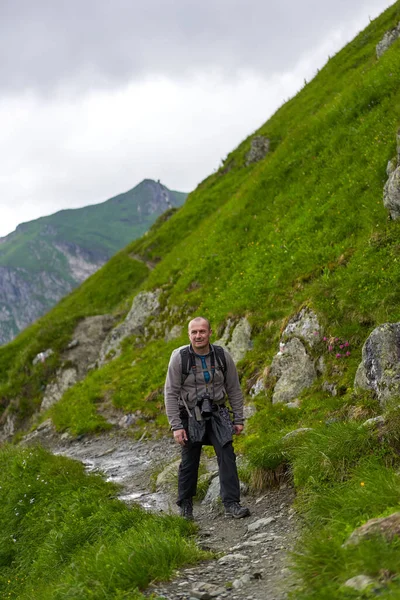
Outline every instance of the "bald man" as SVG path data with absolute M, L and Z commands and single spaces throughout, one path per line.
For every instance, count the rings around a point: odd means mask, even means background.
M 212 332 L 209 321 L 203 317 L 196 317 L 187 325 L 190 345 L 175 349 L 170 358 L 165 386 L 165 400 L 166 412 L 175 440 L 181 447 L 181 461 L 178 477 L 178 504 L 181 516 L 193 521 L 193 498 L 196 493 L 201 449 L 204 444 L 210 444 L 214 447 L 218 461 L 220 481 L 220 493 L 227 517 L 238 518 L 247 517 L 250 513 L 249 509 L 240 505 L 240 487 L 232 441 L 232 434 L 239 435 L 243 429 L 243 396 L 240 386 L 237 370 L 232 358 L 226 350 L 211 344 L 210 339 Z M 227 400 L 233 410 L 233 424 L 229 417 Z

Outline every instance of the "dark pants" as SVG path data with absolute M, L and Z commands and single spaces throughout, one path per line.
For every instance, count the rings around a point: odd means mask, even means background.
M 240 501 L 240 487 L 236 464 L 236 457 L 233 448 L 232 441 L 222 447 L 218 441 L 211 428 L 211 424 L 207 421 L 207 438 L 215 450 L 219 467 L 220 487 L 220 493 L 223 504 L 227 504 Z M 197 487 L 198 473 L 202 444 L 200 443 L 193 444 L 189 442 L 182 447 L 181 456 L 181 462 L 178 475 L 178 497 L 177 504 L 180 505 L 183 499 L 191 499 L 196 493 Z

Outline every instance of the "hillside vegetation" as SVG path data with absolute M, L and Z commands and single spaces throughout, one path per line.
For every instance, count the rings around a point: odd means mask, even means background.
M 44 384 L 54 375 L 62 349 L 72 337 L 74 326 L 84 316 L 109 312 L 122 320 L 139 290 L 162 290 L 162 313 L 148 324 L 146 336 L 125 340 L 122 355 L 94 372 L 68 391 L 49 413 L 59 430 L 81 435 L 110 427 L 97 408 L 107 398 L 128 413 L 140 408 L 147 431 L 167 431 L 163 413 L 162 386 L 171 349 L 186 342 L 186 334 L 166 343 L 164 333 L 198 313 L 210 318 L 218 338 L 229 318 L 234 321 L 246 315 L 252 327 L 253 348 L 238 365 L 245 392 L 271 362 L 287 319 L 305 305 L 315 310 L 328 338 L 347 341 L 348 357 L 337 357 L 320 343 L 327 369 L 326 380 L 334 382 L 338 392 L 334 397 L 322 388 L 320 379 L 302 396 L 299 410 L 272 403 L 270 390 L 256 397 L 257 413 L 248 423 L 240 448 L 248 460 L 242 475 L 255 489 L 276 480 L 282 472 L 293 481 L 297 491 L 297 508 L 305 523 L 295 560 L 301 582 L 292 598 L 358 598 L 370 595 L 342 587 L 346 580 L 362 573 L 379 581 L 381 598 L 400 598 L 400 539 L 365 541 L 354 547 L 342 546 L 352 530 L 369 519 L 388 515 L 400 509 L 400 415 L 396 402 L 386 408 L 388 417 L 383 431 L 359 427 L 367 418 L 382 414 L 382 409 L 371 393 L 355 394 L 353 384 L 364 341 L 377 324 L 400 321 L 400 222 L 390 220 L 381 200 L 388 161 L 396 156 L 396 133 L 400 124 L 400 41 L 396 42 L 378 61 L 374 47 L 400 21 L 400 5 L 398 1 L 332 59 L 304 88 L 255 133 L 270 139 L 270 151 L 262 161 L 246 166 L 252 135 L 227 157 L 219 171 L 205 180 L 174 215 L 155 224 L 149 234 L 131 244 L 63 302 L 0 351 L 0 392 L 3 411 L 12 411 L 26 419 L 39 404 Z M 56 352 L 48 363 L 31 366 L 35 353 L 50 347 Z M 283 441 L 283 435 L 299 427 L 312 429 L 306 435 Z M 151 271 L 144 263 L 157 265 Z

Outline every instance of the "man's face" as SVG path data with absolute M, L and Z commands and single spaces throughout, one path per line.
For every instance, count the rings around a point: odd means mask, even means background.
M 202 319 L 200 320 L 194 320 L 189 323 L 189 338 L 194 350 L 200 350 L 207 349 L 209 345 L 209 341 L 212 331 L 209 327 L 208 322 Z

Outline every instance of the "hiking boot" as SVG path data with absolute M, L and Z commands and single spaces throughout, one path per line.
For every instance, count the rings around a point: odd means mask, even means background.
M 194 517 L 193 516 L 193 504 L 192 499 L 185 499 L 181 501 L 180 508 L 180 516 L 186 519 L 186 520 L 193 521 Z
M 228 517 L 232 517 L 236 519 L 243 518 L 249 516 L 250 516 L 250 510 L 246 507 L 242 507 L 238 502 L 234 502 L 229 504 L 225 505 L 225 516 Z

